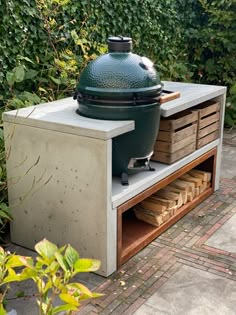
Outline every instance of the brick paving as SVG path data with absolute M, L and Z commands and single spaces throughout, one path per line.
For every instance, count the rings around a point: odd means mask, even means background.
M 120 315 L 118 314 L 128 315 L 132 314 L 176 272 L 181 266 L 186 265 L 212 273 L 236 281 L 236 254 L 225 251 L 205 245 L 206 241 L 228 220 L 236 213 L 236 176 L 232 179 L 222 178 L 219 190 L 209 197 L 161 235 L 145 248 L 126 263 L 93 291 L 104 293 L 102 298 L 92 300 L 82 306 L 79 312 L 80 315 L 111 314 Z

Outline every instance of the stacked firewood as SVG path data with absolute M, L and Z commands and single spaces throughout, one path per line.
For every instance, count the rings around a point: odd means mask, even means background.
M 168 220 L 173 216 L 179 211 L 181 211 L 181 207 L 189 202 L 191 202 L 197 197 L 202 194 L 205 190 L 211 186 L 211 173 L 194 169 L 192 170 L 179 177 L 179 178 L 163 188 L 158 191 L 135 206 L 134 209 L 135 214 L 138 219 L 146 222 L 156 226 L 159 226 Z

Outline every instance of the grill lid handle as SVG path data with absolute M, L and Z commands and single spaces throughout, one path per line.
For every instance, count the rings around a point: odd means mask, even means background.
M 116 52 L 130 52 L 132 49 L 132 38 L 128 37 L 118 36 L 112 36 L 108 38 L 108 51 L 109 53 Z

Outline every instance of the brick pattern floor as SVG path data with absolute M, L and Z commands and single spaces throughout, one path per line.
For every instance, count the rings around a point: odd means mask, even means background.
M 211 235 L 236 213 L 236 176 L 232 179 L 221 179 L 220 189 L 199 205 L 145 248 L 126 263 L 115 273 L 108 278 L 99 286 L 93 291 L 105 293 L 102 298 L 92 300 L 83 305 L 79 312 L 82 315 L 109 314 L 120 315 L 118 314 L 128 315 L 132 314 L 136 310 L 183 265 L 187 265 L 213 273 L 236 281 L 236 254 L 227 252 L 222 250 L 205 245 L 205 243 Z

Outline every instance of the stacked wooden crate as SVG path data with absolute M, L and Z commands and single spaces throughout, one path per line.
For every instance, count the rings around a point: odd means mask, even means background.
M 167 118 L 161 118 L 159 131 L 157 139 L 154 148 L 154 155 L 152 156 L 152 160 L 168 164 L 172 164 L 183 157 L 193 152 L 196 148 L 197 123 L 198 117 L 198 112 L 196 111 L 185 110 L 177 114 L 171 116 Z
M 155 193 L 134 207 L 134 211 L 137 218 L 148 223 L 156 226 L 160 226 L 176 214 L 180 208 L 189 202 L 192 202 L 194 198 L 195 198 L 204 192 L 211 184 L 211 178 L 212 174 L 201 170 L 192 169 L 192 170 L 185 174 L 180 177 L 176 180 L 171 183 Z
M 194 109 L 198 114 L 198 118 L 197 139 L 196 148 L 198 149 L 207 144 L 213 141 L 219 137 L 220 117 L 220 105 L 218 102 L 212 101 L 209 101 L 202 103 L 195 107 Z

